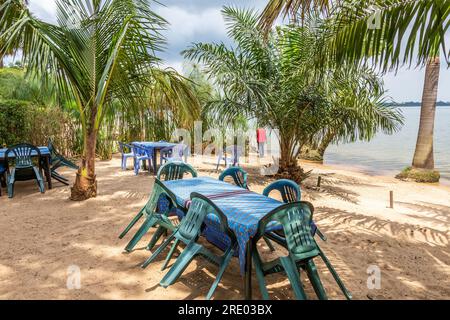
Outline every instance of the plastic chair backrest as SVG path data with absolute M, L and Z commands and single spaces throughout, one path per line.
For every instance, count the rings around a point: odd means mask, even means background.
M 132 146 L 129 144 L 124 143 L 122 142 L 118 142 L 119 146 L 119 150 L 121 154 L 129 153 L 127 152 L 127 148 L 130 152 L 133 150 L 133 146 Z
M 233 232 L 229 227 L 226 215 L 208 198 L 198 193 L 194 192 L 190 195 L 191 203 L 187 214 L 181 222 L 179 231 L 182 236 L 187 239 L 193 240 L 200 234 L 202 225 L 204 220 L 207 216 L 218 221 L 220 231 L 226 235 L 234 242 L 237 240 Z
M 14 162 L 16 168 L 28 168 L 33 167 L 32 156 L 37 156 L 39 162 L 41 155 L 39 148 L 30 144 L 19 144 L 14 146 L 13 146 L 8 149 L 5 154 L 5 159 L 8 159 L 10 153 L 14 154 Z M 33 155 L 33 150 L 37 154 Z
M 147 203 L 145 207 L 145 212 L 147 215 L 151 215 L 156 211 L 157 205 L 161 195 L 164 194 L 169 201 L 170 202 L 169 206 L 169 210 L 174 207 L 179 207 L 177 204 L 176 200 L 176 196 L 172 193 L 172 191 L 165 186 L 160 180 L 156 178 L 154 184 L 151 196 Z
M 190 165 L 181 161 L 170 161 L 161 166 L 157 174 L 157 178 L 164 181 L 179 180 L 183 179 L 186 173 L 190 173 L 194 178 L 198 176 L 196 170 Z
M 150 151 L 149 150 L 148 148 L 144 148 L 139 146 L 133 145 L 131 145 L 132 150 L 135 156 L 149 156 Z
M 254 237 L 255 242 L 265 235 L 267 227 L 276 224 L 280 224 L 282 225 L 286 241 L 287 249 L 293 257 L 300 259 L 306 256 L 313 256 L 319 254 L 319 250 L 311 232 L 311 228 L 310 223 L 312 219 L 313 211 L 312 205 L 306 202 L 295 202 L 291 203 L 285 204 L 273 210 L 260 221 L 257 232 Z
M 297 202 L 301 200 L 301 193 L 300 188 L 297 183 L 291 180 L 285 179 L 281 179 L 272 183 L 263 190 L 263 195 L 268 196 L 274 189 L 280 192 L 282 198 L 284 203 L 288 203 Z
M 238 186 L 242 188 L 248 189 L 247 178 L 248 175 L 246 171 L 239 167 L 232 167 L 228 168 L 222 172 L 223 173 L 219 176 L 219 180 L 224 181 L 225 178 L 229 176 L 233 178 L 235 184 Z

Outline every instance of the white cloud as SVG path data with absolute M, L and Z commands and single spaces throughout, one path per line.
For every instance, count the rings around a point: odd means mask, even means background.
M 168 42 L 172 44 L 175 43 L 183 43 L 189 40 L 194 40 L 199 37 L 206 36 L 209 38 L 214 38 L 221 39 L 226 36 L 226 32 L 224 22 L 220 12 L 221 8 L 209 8 L 205 10 L 200 10 L 196 12 L 186 10 L 177 6 L 172 6 L 168 7 L 162 7 L 158 8 L 157 12 L 171 24 L 167 33 Z
M 50 22 L 55 22 L 56 20 L 56 5 L 55 0 L 30 0 L 29 3 L 30 11 L 39 18 L 45 21 Z

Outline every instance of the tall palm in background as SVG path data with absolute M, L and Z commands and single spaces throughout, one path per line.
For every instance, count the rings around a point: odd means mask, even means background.
M 155 54 L 165 44 L 160 32 L 167 23 L 152 11 L 148 2 L 144 0 L 57 0 L 57 24 L 51 24 L 34 17 L 26 7 L 11 18 L 9 9 L 18 6 L 19 0 L 7 0 L 4 5 L 0 22 L 0 30 L 5 30 L 0 39 L 4 53 L 10 50 L 19 42 L 22 50 L 23 61 L 29 73 L 45 81 L 55 81 L 58 94 L 67 101 L 73 101 L 76 106 L 82 130 L 83 145 L 81 166 L 71 193 L 71 199 L 82 200 L 96 196 L 97 190 L 95 163 L 97 136 L 102 123 L 109 110 L 116 103 L 130 109 L 148 103 L 149 93 L 156 85 L 162 90 L 162 95 L 172 98 L 188 93 L 189 89 L 177 74 L 158 69 L 159 60 Z
M 254 12 L 225 7 L 223 13 L 228 29 L 228 34 L 237 46 L 229 48 L 222 44 L 197 43 L 184 52 L 186 58 L 202 63 L 207 73 L 223 93 L 217 100 L 211 102 L 208 107 L 211 115 L 216 117 L 223 123 L 230 123 L 244 114 L 257 120 L 260 125 L 279 130 L 280 156 L 279 171 L 295 172 L 298 167 L 297 159 L 303 147 L 324 143 L 326 148 L 330 141 L 345 139 L 370 139 L 379 129 L 389 133 L 396 130 L 402 122 L 402 116 L 383 103 L 383 89 L 378 77 L 366 68 L 355 65 L 347 65 L 343 68 L 331 67 L 324 71 L 323 64 L 328 65 L 326 58 L 317 54 L 323 42 L 323 34 L 309 26 L 303 27 L 293 26 L 281 28 L 269 33 L 267 42 L 262 30 L 258 25 L 258 14 Z
M 401 65 L 412 65 L 415 60 L 418 66 L 426 66 L 419 132 L 412 167 L 427 170 L 434 170 L 433 145 L 434 122 L 440 66 L 440 54 L 444 55 L 448 66 L 450 55 L 445 38 L 448 34 L 450 11 L 450 0 L 365 0 L 361 1 L 343 0 L 334 1 L 328 0 L 270 0 L 261 17 L 260 24 L 267 30 L 274 22 L 277 17 L 283 15 L 303 16 L 320 11 L 335 20 L 334 34 L 330 39 L 329 46 L 337 64 L 345 61 L 368 60 L 380 66 L 383 71 L 396 70 Z

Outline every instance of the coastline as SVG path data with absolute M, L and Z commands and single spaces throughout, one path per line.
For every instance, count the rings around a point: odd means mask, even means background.
M 357 174 L 361 174 L 365 176 L 375 178 L 382 179 L 388 181 L 397 182 L 401 180 L 395 178 L 395 176 L 398 172 L 392 170 L 388 170 L 380 171 L 371 170 L 364 166 L 351 165 L 331 164 L 326 164 L 314 161 L 306 160 L 301 159 L 300 163 L 308 168 L 312 168 L 316 170 L 337 171 L 344 174 L 350 175 Z M 441 188 L 450 191 L 450 179 L 445 178 L 441 178 L 440 183 L 418 183 L 414 182 L 402 181 L 403 182 L 416 184 L 426 186 Z

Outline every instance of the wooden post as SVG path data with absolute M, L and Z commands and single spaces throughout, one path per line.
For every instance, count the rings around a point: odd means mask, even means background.
M 393 209 L 394 207 L 394 192 L 392 191 L 390 191 L 390 208 Z
M 321 176 L 320 175 L 318 176 L 317 187 L 320 188 L 321 186 Z

